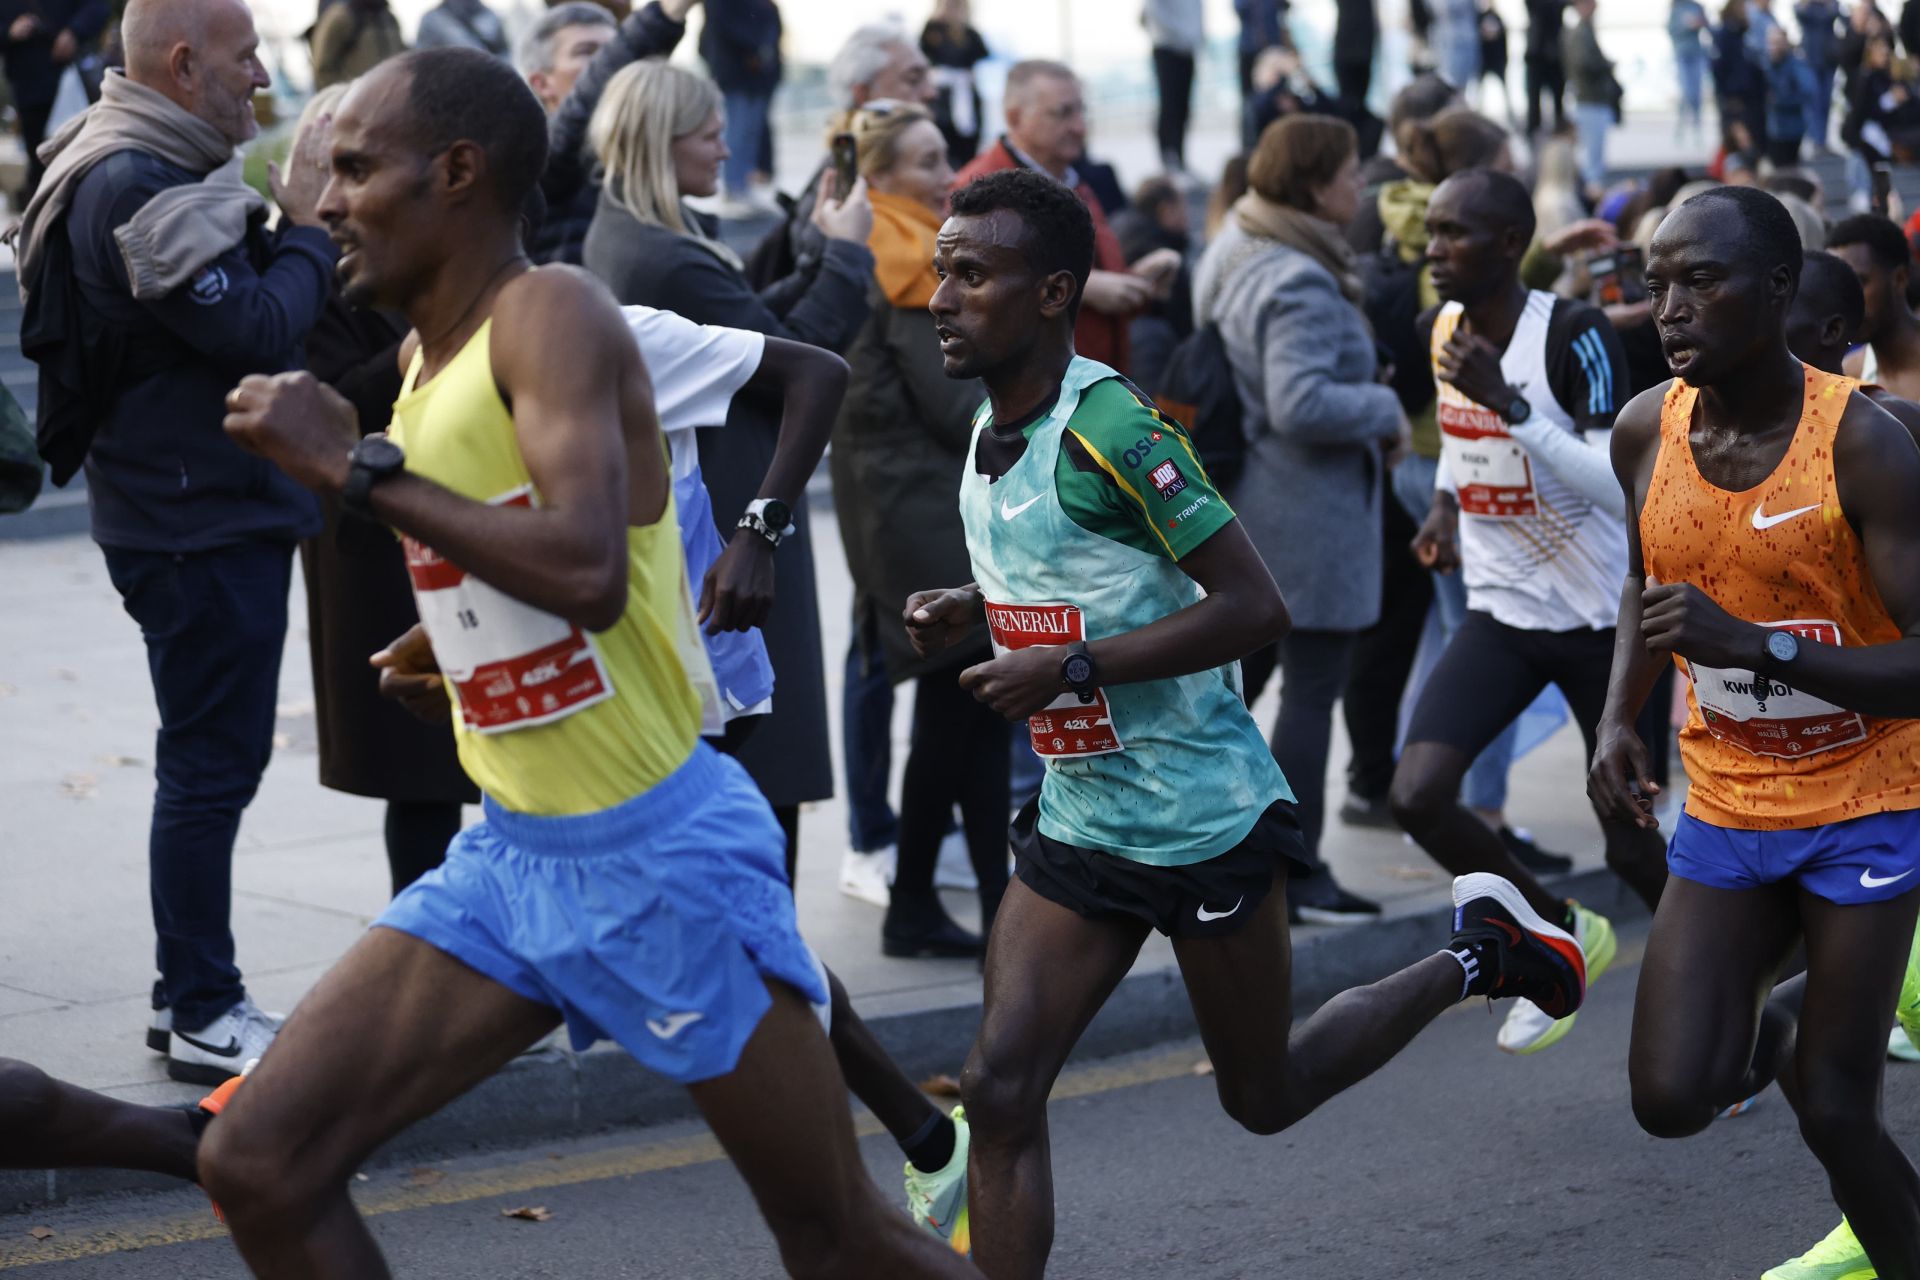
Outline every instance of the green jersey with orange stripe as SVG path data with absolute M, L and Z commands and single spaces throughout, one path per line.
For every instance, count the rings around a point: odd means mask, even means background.
M 1061 507 L 1081 528 L 1150 554 L 1178 561 L 1234 519 L 1234 513 L 1209 480 L 1185 429 L 1159 412 L 1152 400 L 1118 375 L 1087 386 L 1065 429 L 1056 470 L 1056 490 Z M 1058 401 L 1057 392 L 1019 422 L 993 423 L 990 406 L 983 405 L 975 421 L 980 431 L 974 461 L 975 469 L 994 483 L 1020 460 L 1036 430 L 1048 419 Z

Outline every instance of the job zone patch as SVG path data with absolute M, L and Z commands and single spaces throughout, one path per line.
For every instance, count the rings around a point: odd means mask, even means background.
M 1169 458 L 1155 465 L 1148 473 L 1148 479 L 1164 501 L 1170 501 L 1188 488 L 1188 480 L 1178 467 L 1175 461 Z

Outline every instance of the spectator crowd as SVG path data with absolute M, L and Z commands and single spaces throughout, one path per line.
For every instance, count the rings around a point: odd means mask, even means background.
M 732 712 L 712 736 L 746 766 L 786 830 L 791 873 L 802 807 L 833 794 L 825 663 L 843 663 L 844 892 L 883 908 L 878 943 L 890 956 L 975 956 L 1007 882 L 1006 815 L 1033 797 L 1041 767 L 1027 741 L 964 689 L 959 674 L 989 652 L 984 633 L 931 657 L 908 646 L 898 618 L 910 591 L 968 577 L 954 484 L 968 460 L 981 386 L 945 377 L 933 317 L 933 244 L 952 190 L 993 171 L 1030 169 L 1071 190 L 1092 216 L 1096 252 L 1075 327 L 1078 354 L 1109 364 L 1183 425 L 1283 591 L 1294 629 L 1242 668 L 1248 702 L 1279 676 L 1272 751 L 1296 791 L 1311 869 L 1287 896 L 1295 920 L 1353 924 L 1379 914 L 1318 852 L 1327 822 L 1414 830 L 1433 816 L 1397 777 L 1406 721 L 1449 637 L 1471 624 L 1459 557 L 1440 545 L 1448 482 L 1435 376 L 1447 230 L 1435 193 L 1463 173 L 1522 174 L 1532 195 L 1515 271 L 1538 297 L 1591 303 L 1582 395 L 1614 407 L 1668 376 L 1634 266 L 1665 211 L 1710 184 L 1762 185 L 1792 212 L 1807 251 L 1833 249 L 1867 286 L 1860 359 L 1896 394 L 1920 395 L 1920 330 L 1906 304 L 1912 257 L 1874 182 L 1875 166 L 1910 162 L 1920 137 L 1909 37 L 1920 38 L 1920 0 L 1891 21 L 1869 0 L 1802 0 L 1784 25 L 1767 0 L 1673 0 L 1669 25 L 1684 134 L 1704 132 L 1710 83 L 1720 142 L 1709 167 L 1618 180 L 1606 157 L 1624 93 L 1595 26 L 1599 0 L 1528 0 L 1522 112 L 1506 109 L 1507 30 L 1498 12 L 1466 0 L 1414 4 L 1417 72 L 1374 114 L 1381 21 L 1372 0 L 1338 0 L 1329 85 L 1309 75 L 1276 0 L 1236 0 L 1244 149 L 1211 184 L 1196 176 L 1186 144 L 1207 41 L 1199 0 L 1147 0 L 1141 11 L 1158 98 L 1155 172 L 1129 190 L 1092 149 L 1092 104 L 1074 67 L 1040 58 L 1012 62 L 991 118 L 978 73 L 992 54 L 962 0 L 939 0 L 919 33 L 886 23 L 852 30 L 829 68 L 819 163 L 801 190 L 774 199 L 770 104 L 782 78 L 782 15 L 774 0 L 704 0 L 698 68 L 674 56 L 699 0 L 552 4 L 515 42 L 483 0 L 446 0 L 420 19 L 415 45 L 463 45 L 512 61 L 548 113 L 550 159 L 524 223 L 533 261 L 582 265 L 624 303 L 764 336 L 768 353 L 819 348 L 846 360 L 852 382 L 830 436 L 834 514 L 854 587 L 850 646 L 824 652 L 816 582 L 819 557 L 805 498 L 785 505 L 776 554 L 743 525 L 764 515 L 766 479 L 828 444 L 796 438 L 793 415 L 749 385 L 676 446 L 676 487 L 695 592 L 736 588 L 765 604 L 750 641 L 707 640 Z M 151 1031 L 261 1044 L 278 1024 L 247 999 L 229 925 L 232 842 L 268 762 L 293 560 L 305 570 L 323 785 L 381 800 L 394 891 L 432 868 L 475 796 L 447 737 L 380 698 L 368 659 L 416 621 L 400 546 L 365 520 L 315 500 L 221 434 L 222 397 L 240 374 L 307 368 L 354 403 L 363 433 L 382 431 L 402 388 L 406 327 L 335 283 L 342 248 L 319 214 L 329 116 L 358 77 L 407 46 L 387 0 L 326 0 L 307 34 L 315 91 L 264 198 L 240 180 L 238 152 L 257 132 L 252 100 L 267 84 L 250 19 L 238 0 L 206 0 L 205 61 L 154 63 L 174 33 L 121 28 L 104 0 L 5 5 L 5 67 L 31 166 L 18 247 L 26 352 L 40 364 L 41 446 L 59 479 L 85 468 L 95 539 L 146 648 L 161 724 L 150 845 L 159 949 Z M 1532 871 L 1569 865 L 1505 820 L 1506 779 L 1527 717 L 1553 724 L 1568 711 L 1551 689 L 1492 730 L 1459 783 L 1463 806 Z M 1838 138 L 1858 215 L 1829 227 L 1826 194 L 1802 162 Z M 897 794 L 889 751 L 895 690 L 910 683 L 913 728 Z M 90 108 L 48 135 L 60 81 L 88 64 Z M 721 221 L 750 214 L 774 225 L 749 253 L 733 248 Z M 981 933 L 948 916 L 938 887 L 978 893 Z M 1344 780 L 1324 777 L 1336 714 L 1354 748 Z M 171 1057 L 192 1078 L 196 1050 L 175 1035 Z

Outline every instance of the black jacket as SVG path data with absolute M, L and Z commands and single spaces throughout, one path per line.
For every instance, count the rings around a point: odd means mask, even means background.
M 697 323 L 747 329 L 840 352 L 847 349 L 868 319 L 874 258 L 865 245 L 832 239 L 811 273 L 756 294 L 743 275 L 696 241 L 663 227 L 642 223 L 603 195 L 584 247 L 585 266 L 609 285 L 619 302 L 670 309 Z M 776 599 L 763 630 L 775 675 L 774 711 L 737 754 L 771 805 L 790 805 L 830 797 L 832 788 L 822 650 L 807 502 L 802 497 L 793 510 L 798 534 L 782 543 L 776 556 Z M 745 391 L 734 398 L 725 426 L 698 432 L 701 467 L 719 529 L 729 532 L 762 483 L 778 437 L 779 404 Z
M 317 509 L 311 495 L 272 463 L 243 451 L 224 435 L 225 395 L 244 375 L 303 368 L 306 341 L 330 294 L 336 251 L 324 230 L 296 227 L 270 234 L 257 219 L 241 241 L 173 293 L 148 303 L 133 298 L 113 232 L 159 191 L 204 177 L 154 156 L 129 149 L 102 160 L 81 180 L 65 218 L 80 302 L 125 335 L 141 366 L 164 368 L 115 389 L 111 410 L 98 426 L 86 463 L 94 539 L 105 546 L 179 553 L 205 550 L 257 538 L 297 538 L 318 531 Z
M 65 65 L 53 62 L 52 45 L 62 29 L 72 32 L 82 53 L 92 47 L 108 21 L 109 11 L 107 0 L 0 0 L 0 58 L 14 103 L 24 107 L 47 107 L 53 103 Z M 19 43 L 7 38 L 8 27 L 19 17 L 30 12 L 41 20 L 38 33 Z
M 531 256 L 536 263 L 581 263 L 583 244 L 598 202 L 599 186 L 587 138 L 589 121 L 612 77 L 625 67 L 644 58 L 669 56 L 684 36 L 685 24 L 668 18 L 656 0 L 628 16 L 611 41 L 603 47 L 580 76 L 549 122 L 549 155 L 540 186 L 548 209 L 531 242 Z

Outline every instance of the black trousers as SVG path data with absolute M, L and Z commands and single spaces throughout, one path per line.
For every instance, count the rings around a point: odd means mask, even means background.
M 1366 58 L 1336 58 L 1333 65 L 1338 97 L 1357 106 L 1364 106 L 1370 90 L 1373 66 L 1373 59 L 1371 50 Z
M 1527 127 L 1530 135 L 1541 131 L 1543 116 L 1541 99 L 1543 94 L 1550 96 L 1553 110 L 1553 127 L 1556 132 L 1565 127 L 1564 101 L 1565 73 L 1563 64 L 1558 59 L 1548 60 L 1530 56 L 1525 59 L 1525 85 L 1527 104 Z
M 25 192 L 29 198 L 36 189 L 44 172 L 44 167 L 37 154 L 38 149 L 45 138 L 53 104 L 34 106 L 15 105 L 20 124 L 23 145 L 28 157 Z
M 1190 53 L 1164 47 L 1156 47 L 1151 51 L 1158 94 L 1157 139 L 1160 154 L 1184 168 L 1184 146 L 1189 124 L 1196 58 Z
M 1432 575 L 1415 560 L 1409 548 L 1418 528 L 1400 504 L 1390 498 L 1383 504 L 1384 549 L 1380 620 L 1358 636 L 1342 704 L 1352 753 L 1348 768 L 1348 790 L 1368 800 L 1385 800 L 1393 778 L 1400 706 L 1433 597 Z

